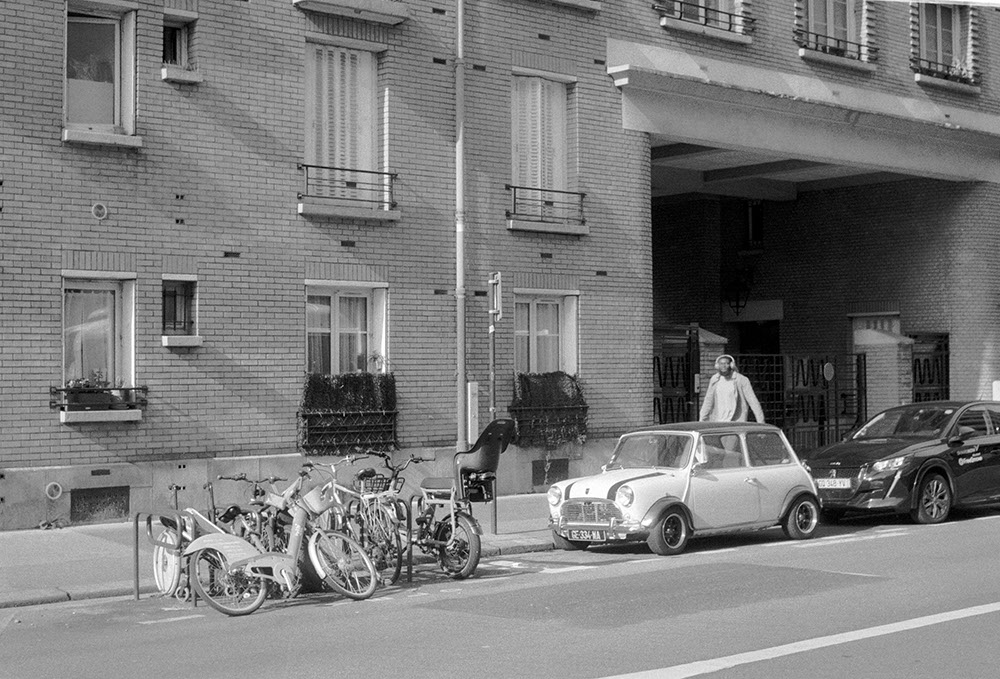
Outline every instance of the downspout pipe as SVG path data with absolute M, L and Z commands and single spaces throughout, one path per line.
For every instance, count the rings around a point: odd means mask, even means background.
M 464 451 L 467 447 L 468 436 L 467 427 L 467 407 L 466 328 L 465 251 L 465 104 L 464 10 L 464 0 L 456 0 L 455 81 L 455 172 L 456 210 L 455 214 L 456 280 L 455 296 L 456 300 L 456 386 L 457 434 L 456 451 Z

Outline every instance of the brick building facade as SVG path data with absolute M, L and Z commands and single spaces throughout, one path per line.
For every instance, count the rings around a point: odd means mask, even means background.
M 574 374 L 587 403 L 587 443 L 513 447 L 500 466 L 501 493 L 543 488 L 554 460 L 568 460 L 571 473 L 590 469 L 623 430 L 653 422 L 650 361 L 665 330 L 694 322 L 729 339 L 735 353 L 746 324 L 772 324 L 784 352 L 847 352 L 856 349 L 851 320 L 867 313 L 899 319 L 898 335 L 944 333 L 949 339 L 951 396 L 980 396 L 998 378 L 996 292 L 990 288 L 1000 212 L 1000 13 L 980 7 L 930 15 L 910 3 L 855 0 L 845 31 L 823 39 L 818 2 L 605 3 L 598 0 L 426 2 L 367 0 L 40 0 L 7 3 L 0 29 L 0 283 L 3 376 L 0 380 L 0 528 L 20 528 L 71 515 L 123 488 L 131 511 L 170 504 L 172 483 L 187 504 L 202 504 L 203 482 L 227 471 L 294 471 L 302 454 L 301 412 L 306 371 L 391 373 L 395 382 L 395 438 L 401 450 L 437 455 L 442 474 L 458 439 L 490 418 L 489 278 L 502 272 L 504 312 L 495 332 L 497 416 L 507 416 L 517 372 Z M 70 408 L 66 387 L 96 369 L 122 407 Z M 722 297 L 733 256 L 750 257 L 755 271 L 742 315 L 731 316 Z M 948 21 L 955 62 L 933 67 L 926 29 Z M 743 214 L 763 204 L 763 236 L 745 256 Z M 478 399 L 467 397 L 463 382 L 478 383 Z

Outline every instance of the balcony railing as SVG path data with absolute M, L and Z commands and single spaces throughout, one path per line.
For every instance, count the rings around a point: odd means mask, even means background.
M 979 73 L 974 69 L 968 66 L 943 63 L 921 58 L 912 58 L 911 63 L 911 69 L 915 72 L 935 78 L 971 85 L 979 85 Z
M 878 48 L 859 43 L 846 40 L 823 34 L 798 29 L 794 31 L 795 42 L 802 48 L 835 56 L 861 61 L 872 62 L 876 61 L 878 54 Z
M 697 2 L 687 2 L 683 0 L 669 0 L 665 2 L 656 3 L 651 6 L 664 17 L 717 29 L 733 33 L 742 33 L 747 34 L 752 32 L 755 20 L 735 12 L 729 12 L 704 6 Z
M 397 205 L 394 196 L 394 184 L 397 174 L 348 168 L 303 164 L 299 164 L 303 179 L 302 191 L 298 195 L 300 206 L 299 213 L 308 215 L 355 216 L 389 219 L 398 219 Z
M 148 386 L 135 387 L 92 388 L 88 387 L 50 387 L 50 408 L 66 411 L 134 410 L 144 409 L 147 405 Z
M 545 189 L 529 187 L 506 185 L 505 189 L 511 192 L 511 208 L 505 212 L 509 222 L 527 222 L 540 224 L 569 225 L 571 231 L 576 232 L 586 225 L 583 204 L 585 193 Z

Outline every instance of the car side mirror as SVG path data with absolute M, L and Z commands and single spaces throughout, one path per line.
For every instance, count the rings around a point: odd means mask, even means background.
M 705 466 L 705 462 L 695 462 L 691 469 L 691 475 L 697 475 L 701 473 Z

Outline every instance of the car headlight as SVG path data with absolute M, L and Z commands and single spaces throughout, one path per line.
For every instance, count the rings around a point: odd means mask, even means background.
M 634 493 L 630 486 L 624 485 L 617 490 L 615 498 L 615 503 L 623 507 L 630 507 L 634 500 Z
M 561 502 L 562 498 L 562 490 L 557 486 L 552 485 L 549 489 L 547 495 L 549 504 L 553 506 L 557 506 Z
M 900 456 L 878 461 L 872 464 L 870 468 L 870 473 L 883 473 L 897 470 L 903 467 L 909 460 L 909 456 Z

